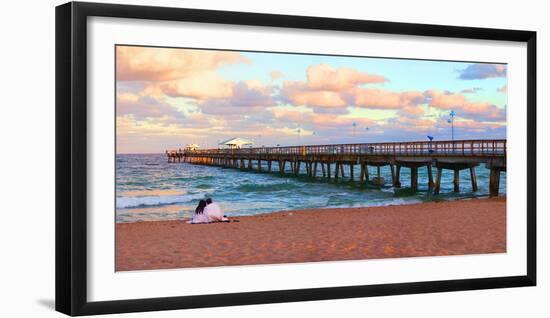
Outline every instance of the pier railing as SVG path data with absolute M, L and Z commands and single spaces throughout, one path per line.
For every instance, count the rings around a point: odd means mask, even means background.
M 317 145 L 308 145 L 277 147 L 262 147 L 231 149 L 208 149 L 188 150 L 178 151 L 188 155 L 211 155 L 222 154 L 285 155 L 377 155 L 404 156 L 432 156 L 437 157 L 441 156 L 464 157 L 506 157 L 506 139 L 499 139 L 497 140 L 471 140 L 437 141 L 397 142 L 371 143 L 341 144 Z

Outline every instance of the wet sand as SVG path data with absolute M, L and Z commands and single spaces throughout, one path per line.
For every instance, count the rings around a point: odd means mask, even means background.
M 159 221 L 116 224 L 116 271 L 179 268 L 236 265 L 265 264 L 408 257 L 498 253 L 506 252 L 506 197 L 494 198 L 436 202 L 407 205 L 361 208 L 336 208 L 280 212 L 262 215 L 231 218 L 239 222 L 203 224 L 188 224 L 184 221 Z

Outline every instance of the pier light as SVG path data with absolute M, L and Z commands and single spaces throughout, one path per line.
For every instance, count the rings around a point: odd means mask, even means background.
M 448 123 L 452 124 L 451 125 L 452 142 L 453 146 L 453 152 L 455 148 L 454 141 L 454 119 L 456 115 L 456 112 L 453 110 L 452 109 L 449 115 L 451 117 L 448 119 Z

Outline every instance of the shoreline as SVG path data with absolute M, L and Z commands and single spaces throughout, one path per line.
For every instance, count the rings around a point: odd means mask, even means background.
M 300 212 L 304 211 L 308 212 L 315 211 L 321 211 L 337 209 L 366 209 L 383 207 L 394 206 L 411 206 L 428 203 L 448 202 L 459 201 L 479 200 L 490 199 L 489 195 L 484 196 L 470 197 L 447 198 L 438 200 L 415 202 L 409 202 L 398 204 L 390 203 L 382 205 L 370 206 L 344 207 L 340 206 L 317 208 L 309 208 L 294 210 L 288 210 L 268 212 L 260 213 L 252 215 L 245 215 L 227 216 L 231 219 L 236 219 L 246 217 L 254 217 L 264 215 L 270 215 L 279 213 L 294 212 Z M 140 210 L 144 211 L 157 210 L 162 210 L 167 209 L 171 211 L 179 211 L 183 205 L 169 205 L 165 206 L 132 208 L 121 208 L 116 211 L 136 211 Z M 141 223 L 144 222 L 170 222 L 187 221 L 191 219 L 189 216 L 184 218 L 162 220 L 142 220 L 127 222 L 116 222 L 116 224 Z M 506 199 L 506 195 L 500 195 L 499 198 Z M 190 207 L 194 208 L 194 205 Z
M 400 205 L 391 205 L 371 207 L 310 209 L 275 212 L 250 216 L 229 217 L 240 222 L 197 224 L 187 224 L 186 220 L 168 221 L 147 221 L 127 223 L 116 223 L 115 243 L 116 255 L 116 271 L 263 264 L 298 263 L 324 261 L 371 259 L 406 257 L 480 254 L 506 252 L 506 197 L 435 201 Z

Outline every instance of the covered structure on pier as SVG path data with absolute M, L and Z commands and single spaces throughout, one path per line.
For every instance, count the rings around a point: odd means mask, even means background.
M 187 144 L 185 148 L 186 151 L 194 151 L 198 150 L 199 146 L 198 145 L 194 143 L 189 143 L 191 144 Z
M 231 149 L 239 149 L 244 147 L 245 146 L 250 146 L 254 144 L 254 142 L 250 140 L 244 138 L 236 137 L 237 138 L 232 138 L 222 142 L 219 145 L 227 147 Z

